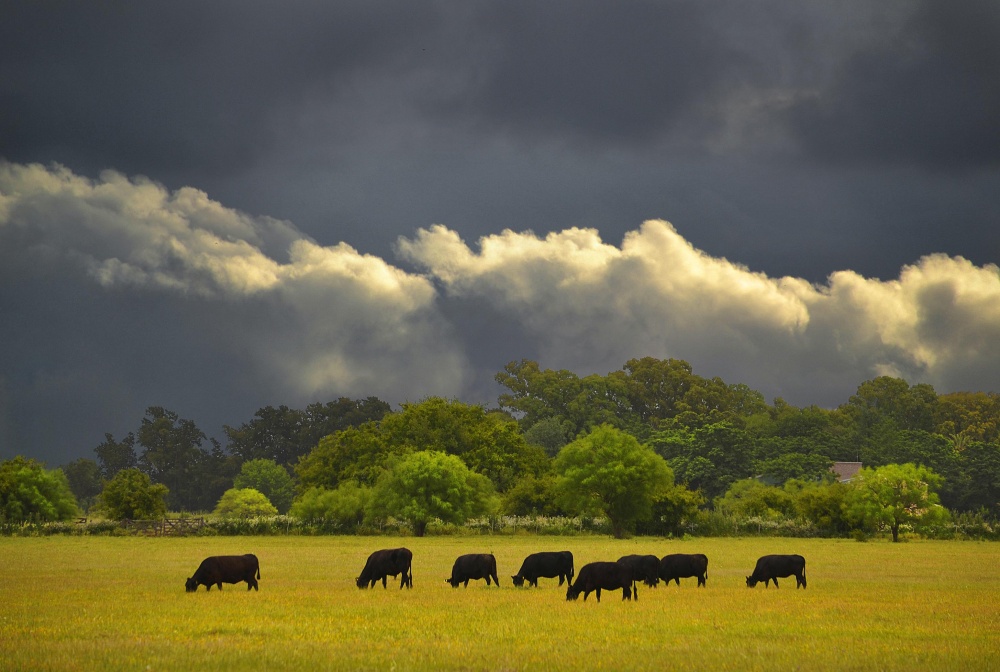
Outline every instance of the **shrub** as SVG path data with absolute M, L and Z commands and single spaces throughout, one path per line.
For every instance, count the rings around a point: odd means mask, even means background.
M 277 515 L 278 511 L 264 494 L 252 488 L 232 488 L 224 493 L 216 506 L 215 513 L 225 518 Z

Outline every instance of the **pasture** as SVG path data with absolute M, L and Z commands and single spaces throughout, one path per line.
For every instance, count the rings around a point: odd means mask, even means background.
M 671 540 L 648 538 L 621 540 L 597 537 L 495 536 L 410 538 L 354 537 L 225 537 L 151 538 L 85 537 L 0 538 L 3 578 L 0 584 L 0 668 L 7 670 L 546 670 L 966 670 L 1000 669 L 1000 546 L 991 543 L 916 541 L 901 543 L 758 538 Z M 695 578 L 653 589 L 640 585 L 638 602 L 621 602 L 621 591 L 570 603 L 555 579 L 540 579 L 539 588 L 513 588 L 510 578 L 527 554 L 543 550 L 571 550 L 578 570 L 588 561 L 616 559 L 628 553 L 705 553 L 710 557 L 707 588 L 696 588 Z M 248 592 L 245 584 L 225 585 L 223 591 L 184 593 L 184 581 L 207 555 L 249 553 L 260 558 L 260 592 Z M 371 550 L 402 545 L 412 549 L 414 589 L 358 590 L 353 583 Z M 794 578 L 783 579 L 780 589 L 746 588 L 745 581 L 759 555 L 798 552 L 807 558 L 808 590 L 796 590 Z M 466 552 L 493 552 L 497 558 L 502 587 L 487 587 L 482 580 L 454 589 L 445 583 L 455 557 Z

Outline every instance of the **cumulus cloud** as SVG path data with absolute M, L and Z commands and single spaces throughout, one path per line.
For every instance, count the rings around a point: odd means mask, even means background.
M 166 291 L 204 302 L 247 303 L 254 308 L 244 313 L 230 342 L 252 354 L 256 366 L 273 369 L 285 387 L 303 394 L 373 394 L 399 392 L 417 397 L 425 390 L 447 395 L 459 392 L 465 367 L 435 309 L 435 290 L 428 279 L 402 271 L 375 256 L 361 254 L 346 243 L 324 248 L 300 233 L 290 224 L 265 217 L 252 217 L 219 204 L 197 189 L 183 188 L 173 192 L 145 178 L 130 179 L 109 170 L 93 181 L 63 168 L 0 163 L 0 231 L 18 229 L 31 241 L 26 251 L 73 262 L 104 288 Z
M 888 282 L 841 270 L 817 285 L 795 277 L 773 277 L 697 249 L 668 222 L 651 219 L 613 245 L 592 228 L 571 228 L 543 235 L 509 230 L 480 238 L 475 250 L 450 228 L 438 224 L 397 240 L 398 259 L 425 271 L 417 274 L 343 243 L 325 247 L 301 233 L 290 223 L 233 211 L 193 187 L 171 191 L 150 180 L 106 172 L 94 181 L 62 168 L 0 163 L 0 255 L 9 260 L 18 255 L 69 268 L 124 311 L 143 310 L 150 297 L 166 297 L 137 339 L 158 338 L 166 327 L 184 342 L 171 348 L 171 357 L 204 363 L 227 357 L 220 394 L 245 384 L 267 386 L 286 404 L 334 395 L 377 396 L 396 402 L 437 394 L 490 402 L 492 375 L 511 359 L 535 357 L 546 367 L 605 373 L 638 356 L 685 358 L 702 375 L 716 375 L 798 403 L 841 404 L 861 381 L 884 373 L 933 384 L 941 390 L 988 388 L 1000 373 L 1000 272 L 995 265 L 978 266 L 963 258 L 938 254 L 923 257 Z M 97 370 L 119 356 L 106 355 L 73 379 L 98 381 Z M 72 349 L 54 339 L 50 347 L 62 358 Z M 34 381 L 60 372 L 55 369 L 35 372 Z M 131 368 L 120 376 L 144 376 Z
M 773 278 L 696 249 L 666 221 L 652 220 L 625 236 L 620 248 L 603 242 L 595 229 L 572 229 L 544 236 L 508 231 L 480 239 L 478 253 L 444 226 L 434 226 L 397 242 L 400 256 L 427 269 L 453 297 L 478 297 L 522 323 L 538 341 L 546 365 L 581 370 L 610 371 L 631 357 L 647 355 L 685 359 L 732 380 L 774 392 L 828 398 L 831 386 L 844 398 L 843 384 L 856 384 L 877 374 L 897 375 L 954 389 L 972 381 L 958 372 L 981 371 L 980 381 L 1000 373 L 996 347 L 1000 333 L 1000 273 L 995 265 L 979 267 L 960 257 L 930 255 L 903 269 L 898 279 L 886 282 L 847 271 L 834 273 L 820 286 L 793 277 Z

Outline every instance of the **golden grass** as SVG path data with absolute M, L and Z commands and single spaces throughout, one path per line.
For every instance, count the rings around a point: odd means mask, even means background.
M 423 669 L 482 670 L 962 670 L 1000 669 L 1000 545 L 974 542 L 859 543 L 845 540 L 707 539 L 680 541 L 645 538 L 620 541 L 595 537 L 434 537 L 430 538 L 300 537 L 111 538 L 107 537 L 0 538 L 3 578 L 0 584 L 0 670 L 419 670 Z M 541 550 L 572 550 L 578 570 L 586 561 L 614 559 L 628 553 L 705 552 L 710 559 L 707 589 L 696 589 L 694 579 L 683 580 L 680 587 L 639 588 L 639 601 L 623 604 L 620 592 L 604 594 L 603 601 L 567 602 L 555 579 L 541 579 L 539 589 L 513 589 L 510 580 L 526 554 Z M 243 583 L 223 590 L 185 594 L 183 584 L 206 555 L 256 553 L 261 563 L 260 593 L 247 592 Z M 353 583 L 370 551 L 404 544 L 414 552 L 414 589 L 358 590 Z M 783 580 L 781 589 L 746 588 L 744 581 L 759 554 L 801 552 L 807 559 L 808 590 L 795 590 L 795 579 Z M 486 587 L 482 580 L 454 590 L 444 582 L 455 556 L 468 552 L 493 552 L 497 558 L 503 587 Z

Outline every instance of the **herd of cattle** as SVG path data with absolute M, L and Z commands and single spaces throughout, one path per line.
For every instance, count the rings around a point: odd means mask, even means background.
M 576 600 L 582 592 L 585 601 L 592 591 L 600 602 L 602 590 L 622 590 L 623 600 L 638 599 L 636 585 L 639 581 L 651 587 L 672 581 L 679 586 L 681 578 L 697 578 L 698 587 L 706 587 L 708 559 L 704 554 L 670 554 L 660 558 L 654 555 L 626 555 L 614 562 L 592 562 L 585 565 L 575 575 L 573 554 L 568 551 L 534 553 L 525 558 L 518 573 L 512 576 L 514 586 L 523 587 L 525 582 L 537 588 L 539 578 L 559 578 L 559 587 L 567 583 L 566 600 Z M 258 590 L 259 562 L 254 554 L 238 556 L 213 556 L 205 559 L 185 585 L 187 592 L 195 592 L 201 584 L 209 590 L 216 584 L 221 591 L 223 582 L 233 584 L 246 581 L 249 589 Z M 405 548 L 377 550 L 370 555 L 356 582 L 358 588 L 374 587 L 380 580 L 385 589 L 389 577 L 401 576 L 400 587 L 412 588 L 412 552 Z M 751 575 L 746 577 L 746 585 L 751 588 L 764 581 L 766 588 L 772 582 L 778 588 L 778 578 L 796 576 L 796 587 L 806 588 L 805 559 L 800 555 L 766 555 L 759 558 Z M 465 554 L 455 560 L 450 578 L 444 580 L 454 588 L 461 584 L 467 587 L 470 581 L 485 579 L 486 583 L 500 585 L 495 557 L 491 554 Z

